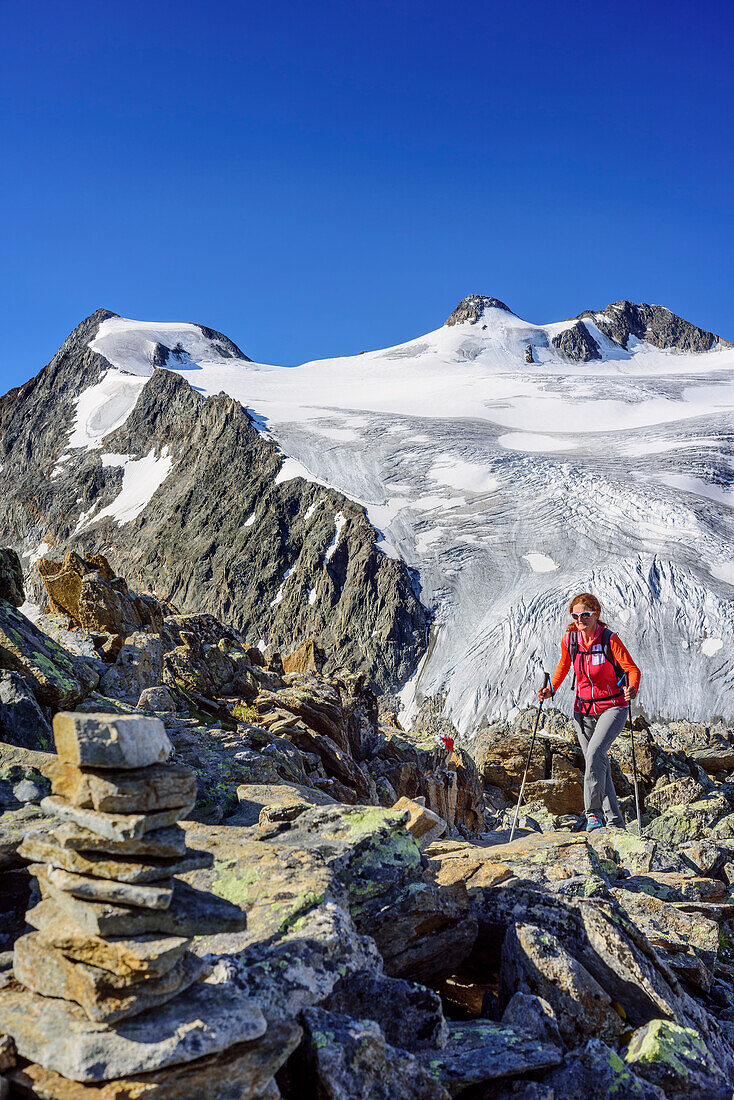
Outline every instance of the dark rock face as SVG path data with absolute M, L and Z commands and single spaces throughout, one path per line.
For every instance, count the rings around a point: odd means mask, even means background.
M 0 549 L 0 598 L 19 608 L 25 600 L 22 569 L 19 557 L 13 549 Z
M 626 350 L 631 335 L 658 348 L 673 348 L 686 352 L 705 352 L 717 345 L 731 346 L 729 342 L 717 335 L 702 329 L 679 317 L 662 305 L 638 304 L 623 300 L 608 305 L 602 313 L 584 312 L 579 317 L 592 317 L 600 330 L 610 339 Z
M 70 549 L 86 560 L 104 548 L 113 569 L 125 575 L 137 591 L 154 589 L 183 611 L 208 612 L 227 620 L 255 646 L 261 639 L 287 654 L 309 638 L 327 655 L 326 672 L 343 665 L 365 674 L 377 690 L 393 689 L 408 679 L 425 647 L 429 614 L 419 601 L 414 576 L 402 562 L 386 557 L 377 546 L 378 537 L 363 509 L 336 492 L 297 478 L 276 482 L 284 459 L 272 442 L 260 436 L 243 406 L 223 394 L 204 400 L 179 374 L 156 369 L 124 425 L 106 436 L 99 450 L 76 449 L 61 466 L 79 392 L 98 382 L 110 364 L 87 347 L 102 321 L 114 315 L 100 310 L 74 330 L 50 365 L 33 380 L 0 400 L 0 494 L 7 506 L 0 518 L 0 538 L 19 549 L 42 539 L 53 546 L 57 561 Z M 123 469 L 102 464 L 101 453 L 159 458 L 165 449 L 172 462 L 171 472 L 138 517 L 120 525 L 110 517 L 94 523 L 94 516 L 122 492 Z M 241 351 L 224 336 L 200 326 L 222 354 L 242 357 Z M 30 580 L 35 598 L 46 597 L 39 576 Z M 88 521 L 77 531 L 82 512 Z
M 587 362 L 593 360 L 598 360 L 602 358 L 598 343 L 594 340 L 586 326 L 582 322 L 578 321 L 569 328 L 564 330 L 552 339 L 553 346 L 561 351 L 566 358 L 573 362 Z
M 43 714 L 29 686 L 23 677 L 16 672 L 4 671 L 0 673 L 0 741 L 23 748 L 47 750 L 51 744 L 51 726 Z
M 486 308 L 497 308 L 509 313 L 513 313 L 508 306 L 496 298 L 475 294 L 467 296 L 463 299 L 445 322 L 448 327 L 467 321 L 471 324 L 475 324 L 480 320 Z

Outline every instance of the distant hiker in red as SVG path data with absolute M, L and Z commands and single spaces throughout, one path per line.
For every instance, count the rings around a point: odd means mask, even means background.
M 580 593 L 571 600 L 569 607 L 572 619 L 562 639 L 560 660 L 551 679 L 551 685 L 538 691 L 538 699 L 542 700 L 555 694 L 572 666 L 576 691 L 574 715 L 578 738 L 585 758 L 584 796 L 587 831 L 607 825 L 625 828 L 624 822 L 613 785 L 608 751 L 626 723 L 629 703 L 637 694 L 641 674 L 622 642 L 600 618 L 601 608 L 598 600 L 591 593 Z M 628 677 L 628 686 L 623 686 L 625 672 Z
M 454 740 L 451 736 L 447 735 L 443 735 L 440 739 L 444 746 L 447 752 L 454 752 Z

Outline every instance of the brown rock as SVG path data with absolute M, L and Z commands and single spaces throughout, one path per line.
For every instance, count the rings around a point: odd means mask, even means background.
M 10 1035 L 0 1034 L 0 1072 L 5 1072 L 15 1066 L 17 1059 L 14 1043 Z
M 114 880 L 121 883 L 139 883 L 154 882 L 210 866 L 213 858 L 208 853 L 189 850 L 182 856 L 171 860 L 152 860 L 144 861 L 130 857 L 122 859 L 112 859 L 103 853 L 83 853 L 57 844 L 53 833 L 29 832 L 24 838 L 19 850 L 20 855 L 31 862 L 42 863 L 71 873 Z
M 435 813 L 419 803 L 403 796 L 396 802 L 392 808 L 398 810 L 407 810 L 410 816 L 405 826 L 423 847 L 440 837 L 446 831 L 447 825 L 445 821 Z
M 54 839 L 63 847 L 86 852 L 103 852 L 117 858 L 129 856 L 141 856 L 157 858 L 169 858 L 183 855 L 186 849 L 186 839 L 184 831 L 178 824 L 146 832 L 142 837 L 123 840 L 112 840 L 70 822 L 65 822 L 54 829 Z
M 290 654 L 282 657 L 283 670 L 285 674 L 313 672 L 320 675 L 324 662 L 324 654 L 316 645 L 312 638 L 304 642 L 300 647 Z
M 144 978 L 133 983 L 108 971 L 83 963 L 69 960 L 59 951 L 42 942 L 38 933 L 31 933 L 19 938 L 15 943 L 13 967 L 15 978 L 33 992 L 74 1002 L 80 1005 L 90 1019 L 109 1023 L 132 1016 L 165 1003 L 208 973 L 209 966 L 192 953 L 186 953 L 162 976 Z
M 193 802 L 188 805 L 144 814 L 113 814 L 76 807 L 56 795 L 51 795 L 43 799 L 40 805 L 44 812 L 59 817 L 63 821 L 69 821 L 100 836 L 113 841 L 124 841 L 141 838 L 147 833 L 173 824 L 181 818 L 185 818 L 193 807 Z
M 584 808 L 583 779 L 582 773 L 561 755 L 553 755 L 552 761 L 551 779 L 526 784 L 525 797 L 528 803 L 539 799 L 550 812 L 557 815 L 576 814 L 581 813 Z
M 114 937 L 103 938 L 87 931 L 70 919 L 51 899 L 40 902 L 26 913 L 27 922 L 38 931 L 40 942 L 59 951 L 68 958 L 108 971 L 133 982 L 146 978 L 159 977 L 168 972 L 181 958 L 192 942 L 189 938 L 178 936 L 141 935 L 133 939 Z
M 145 885 L 121 883 L 109 879 L 89 877 L 40 864 L 31 864 L 28 869 L 42 884 L 70 894 L 81 900 L 100 902 L 159 910 L 168 908 L 172 898 L 172 886 L 168 884 Z
M 154 764 L 143 768 L 117 772 L 99 769 L 83 768 L 54 758 L 44 769 L 44 773 L 51 782 L 53 794 L 63 797 L 72 805 L 108 813 L 140 813 L 190 805 L 196 799 L 196 773 L 185 765 L 171 764 Z
M 272 820 L 290 820 L 311 806 L 333 804 L 335 800 L 325 793 L 301 785 L 283 783 L 279 784 L 243 784 L 237 787 L 237 795 L 239 803 L 238 812 L 227 822 L 238 825 L 251 825 Z
M 496 740 L 484 739 L 479 745 L 477 753 L 477 764 L 485 784 L 496 786 L 503 790 L 509 790 L 520 786 L 527 761 L 531 742 L 531 733 L 522 733 L 503 737 Z M 527 782 L 532 783 L 545 779 L 546 751 L 541 741 L 536 739 L 528 771 Z

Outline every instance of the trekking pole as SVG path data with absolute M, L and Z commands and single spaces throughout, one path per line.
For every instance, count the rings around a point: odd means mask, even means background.
M 526 764 L 514 817 L 510 835 L 509 842 L 512 842 L 517 823 L 519 812 L 531 759 L 533 749 L 544 700 L 540 700 L 535 725 L 532 736 Z M 547 687 L 550 681 L 550 674 L 544 672 L 544 679 L 543 688 Z
M 639 793 L 634 737 L 631 709 L 631 699 L 628 704 L 628 719 L 630 728 L 634 787 L 635 796 L 636 812 L 638 827 L 638 835 L 642 836 L 641 812 L 640 808 Z M 623 677 L 623 683 L 626 688 L 628 685 L 628 675 L 626 672 Z

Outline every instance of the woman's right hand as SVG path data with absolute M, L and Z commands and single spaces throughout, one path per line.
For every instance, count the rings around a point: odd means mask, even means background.
M 538 690 L 537 694 L 537 698 L 540 702 L 552 696 L 553 692 L 552 688 L 549 686 L 542 688 Z

